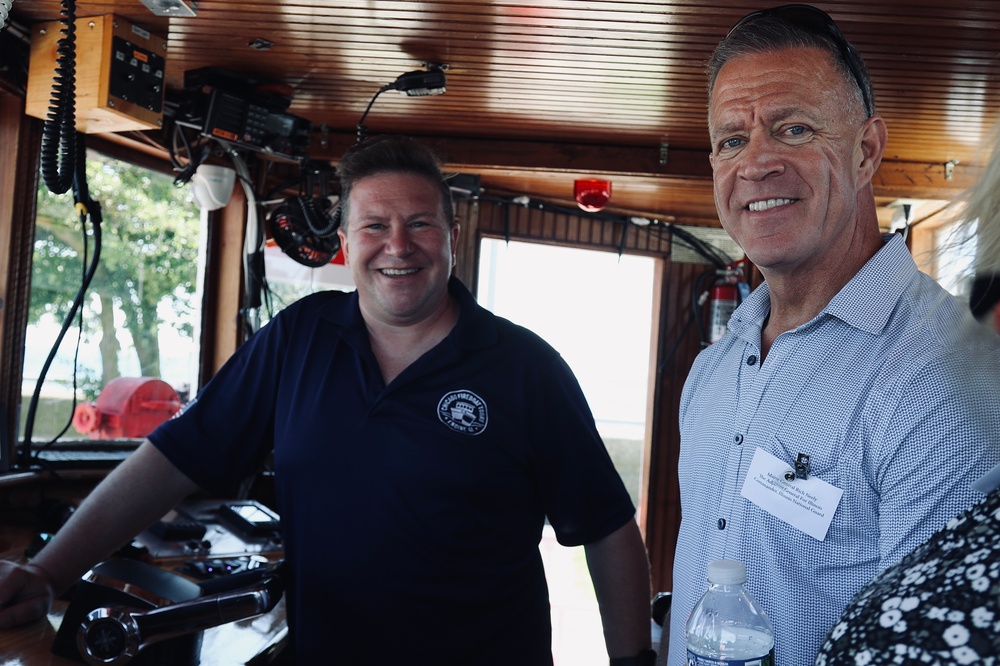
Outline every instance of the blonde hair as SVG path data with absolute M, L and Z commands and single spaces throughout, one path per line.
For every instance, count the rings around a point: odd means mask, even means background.
M 957 228 L 970 233 L 975 224 L 976 251 L 973 266 L 976 275 L 1000 273 L 1000 121 L 990 130 L 986 145 L 990 147 L 984 170 L 976 182 L 954 201 L 951 207 L 951 215 L 958 221 Z M 965 237 L 966 234 L 958 233 L 956 237 Z

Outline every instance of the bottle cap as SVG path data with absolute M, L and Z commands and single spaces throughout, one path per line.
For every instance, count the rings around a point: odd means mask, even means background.
M 725 585 L 742 584 L 746 582 L 747 576 L 746 567 L 742 562 L 733 560 L 716 560 L 708 563 L 707 577 L 710 584 L 718 584 Z

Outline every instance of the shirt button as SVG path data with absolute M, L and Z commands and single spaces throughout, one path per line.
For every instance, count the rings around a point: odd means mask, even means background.
M 751 355 L 747 357 L 746 361 L 747 365 L 752 366 L 756 364 L 757 358 L 755 355 Z
M 743 435 L 738 433 L 734 437 L 734 441 L 736 445 L 741 445 L 743 442 Z
M 720 530 L 724 530 L 726 526 L 726 522 L 725 518 L 719 518 L 718 521 L 718 529 Z

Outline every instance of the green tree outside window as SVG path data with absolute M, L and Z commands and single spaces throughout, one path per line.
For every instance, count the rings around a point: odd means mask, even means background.
M 101 387 L 121 374 L 125 354 L 136 354 L 140 376 L 161 377 L 163 373 L 160 333 L 167 326 L 187 340 L 194 336 L 201 306 L 196 301 L 198 273 L 200 215 L 187 188 L 174 186 L 173 177 L 90 152 L 85 166 L 90 197 L 100 203 L 103 214 L 101 256 L 83 306 L 83 341 L 99 344 L 100 368 L 79 367 L 76 381 L 84 399 L 95 399 Z M 62 323 L 80 286 L 87 261 L 93 256 L 93 234 L 87 224 L 89 254 L 85 256 L 83 232 L 71 193 L 53 195 L 42 182 L 39 187 L 29 320 L 29 329 L 48 319 Z M 60 346 L 60 357 L 72 360 L 78 331 L 76 321 Z M 72 386 L 72 376 L 52 376 L 51 370 L 45 380 Z M 122 338 L 131 339 L 130 348 L 122 348 Z M 60 418 L 64 423 L 70 416 L 68 409 Z M 121 328 L 129 335 L 118 335 Z

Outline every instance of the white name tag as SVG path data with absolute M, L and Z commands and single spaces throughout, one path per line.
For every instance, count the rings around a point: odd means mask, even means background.
M 741 491 L 742 496 L 770 514 L 820 541 L 824 540 L 837 507 L 843 494 L 842 490 L 816 477 L 787 479 L 785 475 L 792 467 L 789 461 L 784 461 L 757 447 Z

